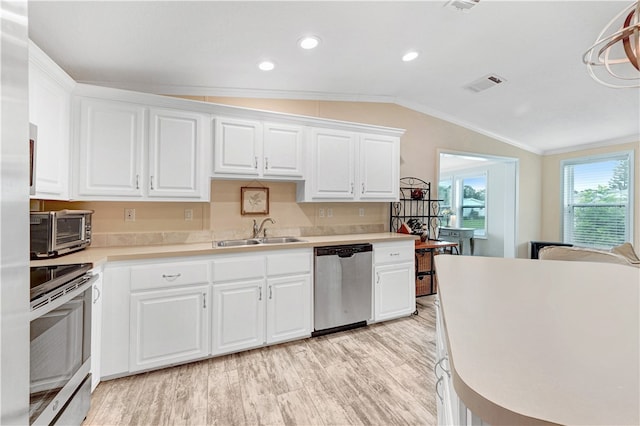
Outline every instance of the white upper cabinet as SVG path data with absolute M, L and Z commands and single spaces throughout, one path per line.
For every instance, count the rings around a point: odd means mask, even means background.
M 398 137 L 315 128 L 311 132 L 311 154 L 309 158 L 311 172 L 304 184 L 298 186 L 298 201 L 394 201 L 398 199 L 399 187 L 399 172 L 400 162 Z
M 262 159 L 262 139 L 261 124 L 256 121 L 243 120 L 224 118 L 216 118 L 215 122 L 214 153 L 214 175 L 225 174 L 254 177 L 259 176 Z
M 304 135 L 304 129 L 300 126 L 296 126 L 272 123 L 263 123 L 263 176 L 273 178 L 283 177 L 284 178 L 300 179 L 303 177 Z
M 29 46 L 29 121 L 37 127 L 36 164 L 36 172 L 35 193 L 32 198 L 65 200 L 69 199 L 69 161 L 71 92 L 75 84 L 72 79 L 34 44 L 30 41 Z
M 130 197 L 141 198 L 143 194 L 143 175 L 144 171 L 143 152 L 145 141 L 145 108 L 139 105 L 123 102 L 84 98 L 78 99 L 79 116 L 76 145 L 77 150 L 76 165 L 77 175 L 75 180 L 77 190 L 74 198 L 109 197 Z
M 203 179 L 201 147 L 204 142 L 203 134 L 209 118 L 199 114 L 180 111 L 151 108 L 149 114 L 150 129 L 149 146 L 149 197 L 179 197 L 194 198 L 207 197 L 202 192 L 203 186 L 208 191 L 207 181 Z
M 77 117 L 75 169 L 76 173 L 74 198 L 94 200 L 122 200 L 129 199 L 171 201 L 208 201 L 210 191 L 204 163 L 210 134 L 208 114 L 179 110 L 149 107 L 141 104 L 110 99 L 98 99 L 91 97 L 76 97 L 75 104 Z
M 215 121 L 214 156 L 212 176 L 226 178 L 257 178 L 291 180 L 303 178 L 303 156 L 304 150 L 303 127 L 267 122 L 218 117 Z
M 399 138 L 374 135 L 360 135 L 359 146 L 359 184 L 358 188 L 360 200 L 378 200 L 385 201 L 398 199 L 399 195 Z

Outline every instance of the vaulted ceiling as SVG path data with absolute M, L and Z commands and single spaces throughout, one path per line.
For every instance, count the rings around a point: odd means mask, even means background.
M 29 1 L 29 34 L 31 39 L 77 81 L 155 93 L 302 99 L 371 101 L 396 103 L 455 123 L 537 153 L 549 153 L 588 145 L 640 141 L 640 89 L 610 89 L 591 80 L 581 59 L 608 21 L 631 2 L 627 1 L 481 1 L 466 14 L 448 6 L 442 1 L 325 2 L 321 1 L 276 2 L 214 1 Z M 505 81 L 478 94 L 464 87 L 469 83 L 493 73 Z M 306 52 L 297 46 L 298 39 L 311 33 L 322 40 L 317 48 Z M 259 71 L 257 64 L 265 58 L 276 63 L 273 71 Z M 409 50 L 419 51 L 418 58 L 408 63 L 400 59 Z

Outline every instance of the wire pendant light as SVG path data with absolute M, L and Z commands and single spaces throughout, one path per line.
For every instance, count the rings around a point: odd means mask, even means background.
M 595 42 L 583 56 L 583 61 L 587 66 L 588 73 L 596 81 L 608 87 L 617 88 L 640 88 L 640 0 L 639 0 L 624 9 L 609 22 L 598 36 Z

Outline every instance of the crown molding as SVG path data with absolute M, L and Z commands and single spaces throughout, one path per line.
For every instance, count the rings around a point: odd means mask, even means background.
M 585 150 L 594 149 L 623 144 L 636 143 L 640 145 L 640 134 L 635 134 L 631 135 L 628 135 L 612 139 L 587 143 L 579 145 L 575 145 L 568 147 L 549 150 L 545 150 L 542 155 L 546 156 L 555 155 Z

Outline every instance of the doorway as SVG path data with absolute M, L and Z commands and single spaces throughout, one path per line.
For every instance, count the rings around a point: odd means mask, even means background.
M 442 219 L 444 224 L 453 227 L 473 228 L 475 244 L 474 255 L 484 256 L 516 258 L 516 249 L 518 182 L 518 158 L 492 156 L 472 153 L 439 151 L 439 168 L 437 197 L 441 200 L 441 212 L 445 213 Z

